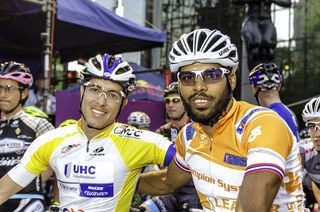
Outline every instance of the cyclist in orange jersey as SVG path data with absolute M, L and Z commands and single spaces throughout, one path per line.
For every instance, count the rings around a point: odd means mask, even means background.
M 174 43 L 169 55 L 171 72 L 177 72 L 180 95 L 187 111 L 193 121 L 185 126 L 179 133 L 176 140 L 177 152 L 167 171 L 148 173 L 140 176 L 139 191 L 143 193 L 154 195 L 160 195 L 173 192 L 185 184 L 192 178 L 194 183 L 204 211 L 303 211 L 304 194 L 302 187 L 302 176 L 298 145 L 290 129 L 279 115 L 270 109 L 254 105 L 234 99 L 232 93 L 236 85 L 236 72 L 238 65 L 238 55 L 236 47 L 231 41 L 229 37 L 217 30 L 198 29 L 189 33 L 183 34 L 178 41 Z

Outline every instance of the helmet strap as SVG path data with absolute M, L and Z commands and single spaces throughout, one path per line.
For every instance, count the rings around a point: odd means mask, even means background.
M 19 107 L 19 105 L 22 105 L 22 100 L 23 102 L 22 97 L 22 90 L 18 90 L 20 91 L 20 96 L 19 101 L 15 107 L 6 113 L 7 114 L 11 113 Z
M 179 121 L 181 121 L 185 114 L 186 114 L 185 110 L 180 117 L 176 118 L 172 118 L 168 117 L 172 120 Z

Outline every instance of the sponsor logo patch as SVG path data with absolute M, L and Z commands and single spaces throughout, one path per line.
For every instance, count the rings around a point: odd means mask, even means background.
M 72 149 L 76 147 L 80 146 L 80 144 L 71 144 L 73 145 L 69 145 L 62 148 L 61 153 L 66 153 L 70 151 Z
M 114 130 L 113 132 L 121 137 L 127 137 L 132 138 L 139 139 L 142 132 L 141 130 L 138 130 L 134 128 L 132 128 L 128 126 L 117 126 Z
M 113 187 L 114 187 L 112 183 L 107 183 L 109 184 L 80 184 L 80 196 L 85 197 L 95 198 L 95 197 L 99 198 L 108 197 L 113 197 Z
M 239 156 L 234 155 L 227 153 L 225 153 L 224 158 L 224 162 L 232 165 L 246 167 L 247 163 L 247 159 Z
M 94 176 L 96 173 L 96 167 L 94 166 L 84 165 L 72 164 L 72 162 L 65 164 L 64 169 L 64 175 L 68 178 L 72 177 L 79 178 L 93 179 L 96 177 Z
M 99 147 L 95 149 L 90 155 L 91 156 L 104 156 L 105 155 L 104 151 L 104 147 Z

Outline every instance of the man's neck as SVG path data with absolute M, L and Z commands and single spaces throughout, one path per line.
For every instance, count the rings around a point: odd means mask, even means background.
M 258 99 L 261 106 L 266 107 L 270 107 L 270 105 L 277 102 L 281 102 L 281 100 L 279 94 L 277 90 L 270 90 L 266 91 L 260 91 Z
M 89 127 L 84 119 L 82 117 L 81 123 L 80 125 L 83 132 L 85 134 L 88 139 L 89 140 L 90 140 L 104 131 L 110 126 L 113 124 L 111 124 L 106 127 L 102 129 L 97 129 Z
M 211 138 L 213 138 L 213 131 L 214 125 L 212 126 L 200 124 L 201 127 L 207 135 Z M 221 115 L 224 116 L 229 112 L 232 107 L 232 106 L 234 103 L 234 99 L 232 98 L 229 102 L 227 107 L 226 110 L 225 114 Z M 221 116 L 219 119 L 222 118 Z
M 23 107 L 19 106 L 13 111 L 8 113 L 2 112 L 1 111 L 1 116 L 2 120 L 3 118 L 8 120 L 9 119 L 10 119 L 20 112 L 22 109 L 22 108 Z
M 186 123 L 187 125 L 188 119 L 187 113 L 184 113 L 183 117 L 179 120 L 175 120 L 171 119 L 170 122 L 171 122 L 171 126 L 179 129 L 182 128 Z

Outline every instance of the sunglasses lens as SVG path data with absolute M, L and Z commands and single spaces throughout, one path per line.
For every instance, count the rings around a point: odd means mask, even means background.
M 172 101 L 173 103 L 177 103 L 181 101 L 181 99 L 179 98 L 173 98 Z
M 177 103 L 181 101 L 181 98 L 177 97 L 170 97 L 172 98 L 168 97 L 164 99 L 166 104 L 169 104 L 170 102 Z
M 182 84 L 186 86 L 194 85 L 195 83 L 195 73 L 191 72 L 180 72 L 178 76 L 179 80 L 179 82 L 180 80 Z
M 195 85 L 195 81 L 198 75 L 199 75 L 202 80 L 204 80 L 204 82 L 208 84 L 213 83 L 215 83 L 221 79 L 223 75 L 223 71 L 221 69 L 217 68 L 211 68 L 201 71 L 194 72 L 192 71 L 181 72 L 178 74 L 178 78 L 181 83 L 185 86 L 191 86 Z
M 169 104 L 170 103 L 170 99 L 167 99 L 166 97 L 165 102 L 167 104 Z
M 209 69 L 208 69 L 202 72 L 202 75 L 205 82 L 209 84 L 210 83 L 214 83 L 220 80 L 223 74 L 222 70 L 221 70 L 217 68 L 211 68 Z

